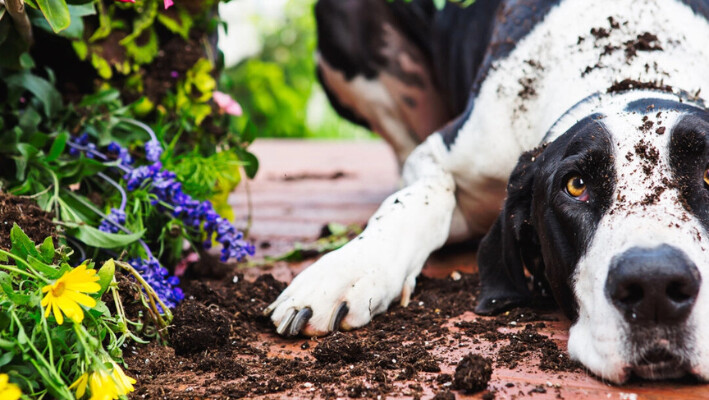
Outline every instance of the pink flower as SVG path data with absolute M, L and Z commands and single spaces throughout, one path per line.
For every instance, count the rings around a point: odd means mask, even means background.
M 229 95 L 225 93 L 218 91 L 214 91 L 213 95 L 213 99 L 219 108 L 221 112 L 231 115 L 236 116 L 241 116 L 243 113 L 242 107 Z

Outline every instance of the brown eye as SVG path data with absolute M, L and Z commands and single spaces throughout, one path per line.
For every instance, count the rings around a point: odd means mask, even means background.
M 706 169 L 703 177 L 705 184 L 709 185 L 709 169 Z
M 567 182 L 566 187 L 567 193 L 573 197 L 577 198 L 581 200 L 587 200 L 581 197 L 585 197 L 586 191 L 586 185 L 584 181 L 581 177 L 577 176 L 572 176 Z M 705 180 L 709 179 L 705 173 Z

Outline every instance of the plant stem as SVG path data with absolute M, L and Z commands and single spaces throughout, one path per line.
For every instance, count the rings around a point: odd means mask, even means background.
M 166 314 L 168 321 L 171 321 L 173 316 L 170 310 L 163 302 L 154 290 L 151 285 L 147 283 L 137 270 L 136 270 L 128 263 L 120 261 L 115 261 L 115 264 L 128 271 L 143 287 L 148 295 L 148 299 L 151 305 L 152 311 L 155 313 L 161 329 L 167 327 L 168 325 L 162 317 L 155 303 L 155 299 L 159 303 L 164 313 Z
M 36 278 L 38 277 L 30 273 L 26 272 L 14 267 L 7 265 L 0 264 L 0 268 L 19 274 L 30 278 Z
M 51 281 L 43 276 L 33 269 L 29 263 L 16 255 L 1 249 L 0 250 L 0 255 L 4 255 L 13 259 L 19 264 L 23 264 L 27 270 L 31 271 L 35 275 L 29 275 L 26 273 L 23 274 L 30 277 L 38 278 L 42 280 L 46 283 L 51 283 Z M 14 272 L 22 272 L 18 270 Z M 2 267 L 7 268 L 3 265 Z
M 23 0 L 5 0 L 5 5 L 8 12 L 13 21 L 16 30 L 24 42 L 29 48 L 33 43 L 33 36 L 31 24 L 26 12 Z
M 97 175 L 108 182 L 110 184 L 116 188 L 119 192 L 121 196 L 121 200 L 120 211 L 124 211 L 126 206 L 127 200 L 127 195 L 125 191 L 119 184 L 109 177 L 100 171 Z
M 157 137 L 154 131 L 146 124 L 140 121 L 134 119 L 118 117 L 117 120 L 125 122 L 140 127 L 148 133 L 152 140 L 158 141 Z

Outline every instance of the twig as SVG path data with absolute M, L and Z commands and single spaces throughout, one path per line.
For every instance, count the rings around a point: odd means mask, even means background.
M 13 20 L 15 28 L 22 39 L 28 46 L 31 46 L 33 42 L 33 36 L 31 24 L 26 12 L 23 0 L 5 0 L 5 6 L 10 16 Z
M 242 182 L 244 183 L 247 199 L 247 225 L 243 231 L 244 237 L 248 237 L 253 221 L 253 206 L 252 199 L 248 177 Z M 244 175 L 246 175 L 245 172 L 244 170 Z M 242 170 L 243 172 L 243 167 Z

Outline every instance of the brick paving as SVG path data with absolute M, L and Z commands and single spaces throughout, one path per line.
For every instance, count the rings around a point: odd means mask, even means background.
M 260 173 L 250 185 L 253 206 L 251 234 L 259 248 L 256 259 L 281 254 L 291 248 L 295 242 L 311 242 L 319 236 L 322 226 L 330 222 L 363 224 L 377 208 L 379 203 L 398 187 L 398 170 L 393 155 L 384 143 L 376 141 L 358 142 L 257 140 L 251 148 L 261 162 Z M 606 384 L 583 372 L 546 373 L 536 368 L 537 359 L 531 358 L 513 370 L 496 368 L 488 388 L 497 392 L 497 398 L 572 399 L 709 399 L 709 386 L 676 382 L 647 383 L 641 382 L 619 387 Z M 438 277 L 448 275 L 453 271 L 474 272 L 476 268 L 473 251 L 461 250 L 459 245 L 455 250 L 446 250 L 432 257 L 424 270 L 425 275 Z M 473 348 L 487 355 L 495 355 L 491 344 L 473 345 L 468 338 L 456 339 L 451 337 L 448 345 L 435 349 L 435 355 L 440 357 L 442 373 L 452 373 L 458 360 Z M 308 355 L 300 346 L 301 341 L 286 340 L 271 334 L 263 337 L 264 341 L 270 343 L 274 354 L 291 357 Z M 565 350 L 569 323 L 563 316 L 557 314 L 559 321 L 550 322 L 539 332 L 550 336 Z M 266 270 L 279 279 L 287 281 L 313 261 L 296 263 L 279 262 Z M 243 184 L 230 200 L 236 210 L 240 224 L 245 225 L 248 212 Z M 301 394 L 295 389 L 291 398 L 309 398 L 313 395 L 304 388 Z M 252 277 L 262 272 L 263 268 L 252 267 L 246 273 Z M 470 312 L 457 318 L 470 320 L 478 317 Z M 545 393 L 529 392 L 539 386 L 545 388 Z M 432 398 L 433 392 L 426 391 L 423 398 Z M 480 398 L 475 396 L 463 396 L 457 393 L 458 398 Z M 456 332 L 451 319 L 451 332 Z

